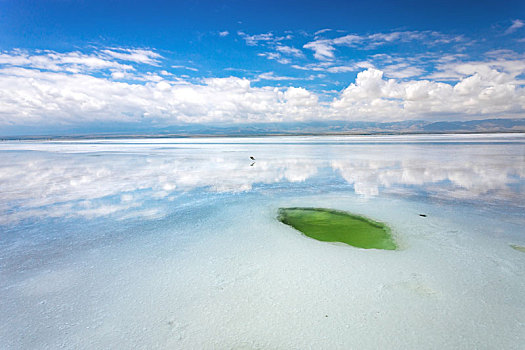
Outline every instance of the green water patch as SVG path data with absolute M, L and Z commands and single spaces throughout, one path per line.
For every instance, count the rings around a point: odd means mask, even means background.
M 525 253 L 525 246 L 513 245 L 512 243 L 510 246 L 514 249 L 521 252 Z
M 374 221 L 364 217 L 336 210 L 321 208 L 280 208 L 278 212 L 278 220 L 285 224 L 290 226 L 301 232 L 307 236 L 320 241 L 333 242 L 341 242 L 356 247 L 370 249 L 377 249 L 394 250 L 398 247 L 392 237 L 390 228 L 382 223 Z

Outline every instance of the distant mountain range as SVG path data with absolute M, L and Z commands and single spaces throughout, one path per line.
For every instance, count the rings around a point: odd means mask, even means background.
M 384 123 L 374 122 L 321 121 L 293 123 L 272 123 L 241 125 L 217 126 L 204 126 L 200 125 L 182 126 L 177 130 L 171 130 L 171 133 L 193 135 L 197 134 L 204 135 L 299 135 L 324 134 L 399 134 L 422 133 L 460 133 L 503 132 L 525 132 L 525 119 L 492 119 L 488 120 L 456 121 L 447 122 L 409 121 Z M 170 129 L 164 131 L 170 134 Z
M 433 133 L 484 133 L 507 132 L 525 132 L 525 118 L 520 119 L 493 119 L 462 121 L 441 121 L 437 122 L 421 121 L 409 121 L 382 123 L 376 122 L 321 121 L 278 123 L 271 123 L 215 125 L 190 124 L 143 130 L 104 132 L 85 130 L 70 130 L 59 135 L 48 133 L 40 135 L 14 136 L 4 136 L 3 139 L 14 139 L 19 138 L 30 139 L 53 138 L 81 138 L 102 137 L 106 138 L 131 137 L 173 137 L 177 136 L 184 137 L 207 136 L 253 136 L 276 135 L 332 135 L 385 134 L 410 134 Z

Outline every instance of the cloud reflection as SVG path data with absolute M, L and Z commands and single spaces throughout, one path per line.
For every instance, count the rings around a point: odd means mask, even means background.
M 293 151 L 283 149 L 291 145 L 258 145 L 257 162 L 252 167 L 250 160 L 243 152 L 244 145 L 233 145 L 231 152 L 223 152 L 220 147 L 208 148 L 189 148 L 161 150 L 158 146 L 125 147 L 120 152 L 114 147 L 107 147 L 112 150 L 105 153 L 102 145 L 96 151 L 83 153 L 35 152 L 38 143 L 27 147 L 33 151 L 3 151 L 0 167 L 0 186 L 2 194 L 0 201 L 0 224 L 16 223 L 21 220 L 49 217 L 84 217 L 89 218 L 113 215 L 117 218 L 163 216 L 168 209 L 167 205 L 176 206 L 180 197 L 195 190 L 204 196 L 208 193 L 237 193 L 262 187 L 271 189 L 275 184 L 292 188 L 298 183 L 323 191 L 323 185 L 341 183 L 341 179 L 352 186 L 356 194 L 375 197 L 383 192 L 417 192 L 448 199 L 471 199 L 510 200 L 519 206 L 524 205 L 521 193 L 525 176 L 524 156 L 521 145 L 466 147 L 462 145 L 447 146 L 446 152 L 434 146 L 410 145 L 353 146 L 349 145 L 307 145 Z

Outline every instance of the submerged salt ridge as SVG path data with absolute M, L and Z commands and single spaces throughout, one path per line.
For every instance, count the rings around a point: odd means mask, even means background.
M 524 217 L 525 140 L 522 134 L 502 137 L 446 137 L 446 144 L 434 137 L 400 138 L 288 138 L 212 140 L 131 140 L 125 141 L 1 144 L 0 185 L 0 259 L 0 347 L 9 349 L 30 348 L 277 348 L 364 349 L 387 348 L 519 348 L 524 341 L 525 311 L 522 298 L 525 291 L 524 254 L 510 246 L 525 246 Z M 278 207 L 330 207 L 387 222 L 399 241 L 400 251 L 362 250 L 318 242 L 293 232 L 276 220 Z M 250 155 L 256 156 L 256 163 L 251 167 Z

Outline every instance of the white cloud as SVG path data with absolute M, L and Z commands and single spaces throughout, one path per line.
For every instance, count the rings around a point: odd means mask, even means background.
M 90 67 L 109 67 L 112 76 L 90 72 L 87 68 L 72 73 L 63 62 L 71 62 L 70 57 L 85 58 L 78 54 L 41 54 L 43 60 L 27 59 L 36 55 L 21 53 L 3 54 L 0 73 L 0 125 L 42 126 L 61 125 L 80 125 L 103 122 L 134 123 L 169 125 L 177 123 L 298 121 L 310 119 L 374 120 L 379 121 L 414 119 L 465 119 L 510 116 L 523 116 L 525 112 L 525 93 L 524 88 L 525 60 L 519 58 L 465 62 L 445 61 L 439 64 L 437 74 L 454 76 L 455 84 L 412 78 L 423 72 L 409 63 L 388 65 L 382 70 L 375 69 L 371 62 L 364 61 L 338 66 L 326 61 L 303 67 L 293 66 L 298 69 L 330 72 L 361 71 L 354 82 L 345 89 L 328 105 L 318 101 L 326 98 L 301 87 L 279 88 L 271 86 L 253 87 L 249 80 L 234 77 L 202 79 L 198 84 L 162 72 L 139 72 L 133 69 L 117 70 L 111 63 L 102 65 L 88 59 Z M 267 72 L 258 75 L 257 81 L 299 80 L 299 77 L 280 76 Z M 279 55 L 273 59 L 283 59 L 278 53 L 267 53 Z M 37 69 L 37 61 L 45 68 Z M 316 79 L 316 75 L 301 79 Z M 47 69 L 56 66 L 56 70 Z
M 361 62 L 356 62 L 351 64 L 338 66 L 334 66 L 326 68 L 326 71 L 332 73 L 354 72 L 357 71 L 361 70 L 364 68 L 368 69 L 369 68 L 374 68 L 373 64 L 367 61 L 359 61 Z
M 258 75 L 258 80 L 267 80 L 280 81 L 284 80 L 288 81 L 295 80 L 299 80 L 301 79 L 296 77 L 282 76 L 276 76 L 274 72 L 266 72 Z
M 330 73 L 335 73 L 354 72 L 359 71 L 363 69 L 370 68 L 375 68 L 374 64 L 368 61 L 362 61 L 352 62 L 341 64 L 336 65 L 336 62 L 330 61 L 323 61 L 304 65 L 291 65 L 291 67 L 299 70 L 310 71 L 320 71 Z
M 460 35 L 448 35 L 433 31 L 396 31 L 398 32 L 381 33 L 377 33 L 366 35 L 362 35 L 350 34 L 330 39 L 318 39 L 305 44 L 303 47 L 314 51 L 314 58 L 321 60 L 329 60 L 334 59 L 334 52 L 337 46 L 344 46 L 367 50 L 376 48 L 379 46 L 395 42 L 400 43 L 404 43 L 412 41 L 419 41 L 425 45 L 447 44 L 464 41 L 464 37 Z
M 274 37 L 273 33 L 266 33 L 254 35 L 249 35 L 239 30 L 238 35 L 240 36 L 244 39 L 247 44 L 247 45 L 254 46 L 258 45 L 258 43 L 261 42 L 274 41 L 279 39 Z
M 81 74 L 72 75 L 63 73 L 47 72 L 18 68 L 0 68 L 0 101 L 2 108 L 0 115 L 0 125 L 39 125 L 70 124 L 102 121 L 135 122 L 152 121 L 163 124 L 170 124 L 180 122 L 199 123 L 224 121 L 229 122 L 257 122 L 290 120 L 310 118 L 319 113 L 317 108 L 303 98 L 297 100 L 297 95 L 286 95 L 286 90 L 269 87 L 257 88 L 251 87 L 249 80 L 232 77 L 205 79 L 202 84 L 181 83 L 177 81 L 165 80 L 160 75 L 150 74 L 144 77 L 151 81 L 144 84 L 135 84 L 112 81 L 108 79 Z M 300 101 L 308 102 L 301 109 Z
M 496 59 L 500 58 L 509 59 L 514 59 L 519 58 L 519 54 L 512 50 L 508 49 L 495 49 L 497 50 L 492 50 L 485 53 L 486 56 Z
M 32 68 L 55 71 L 63 71 L 75 73 L 94 70 L 111 69 L 125 71 L 134 70 L 135 68 L 129 65 L 116 62 L 109 59 L 98 54 L 85 54 L 77 51 L 65 53 L 60 53 L 52 51 L 44 51 L 31 54 L 21 50 L 13 50 L 15 51 L 0 54 L 0 65 L 8 66 Z
M 351 34 L 347 35 L 333 39 L 321 39 L 310 42 L 304 45 L 303 48 L 309 49 L 314 51 L 314 58 L 321 60 L 329 60 L 334 58 L 335 45 L 346 46 L 353 46 L 364 39 L 360 36 Z
M 326 32 L 332 31 L 332 29 L 326 28 L 324 29 L 322 29 L 315 32 L 314 35 L 318 35 Z
M 291 65 L 291 67 L 299 70 L 316 71 L 327 71 L 328 68 L 332 66 L 333 62 L 324 61 L 323 62 L 313 63 L 304 65 L 300 65 L 294 64 L 296 65 Z
M 318 97 L 304 88 L 300 88 L 290 87 L 284 93 L 284 97 L 287 103 L 292 106 L 302 108 L 308 107 L 313 108 L 317 108 L 318 104 Z
M 290 34 L 282 36 L 275 36 L 272 32 L 250 35 L 242 31 L 238 31 L 237 33 L 240 37 L 244 39 L 247 45 L 252 46 L 265 46 L 268 48 L 274 49 L 277 46 L 286 47 L 281 42 L 285 40 L 290 40 L 294 37 Z M 291 52 L 282 52 L 288 54 Z M 293 52 L 297 54 L 297 51 Z
M 291 63 L 291 60 L 282 56 L 279 52 L 265 52 L 263 53 L 259 53 L 256 55 L 263 57 L 265 57 L 270 60 L 274 60 L 282 64 L 287 64 Z
M 229 35 L 229 31 L 221 31 L 220 33 L 219 31 L 219 36 L 224 37 L 228 36 Z
M 424 72 L 424 70 L 420 68 L 413 66 L 408 65 L 410 64 L 404 63 L 398 63 L 400 64 L 388 65 L 383 68 L 386 76 L 392 78 L 401 78 L 399 79 L 414 77 L 422 75 Z
M 293 55 L 291 56 L 300 57 L 304 57 L 304 55 L 301 50 L 298 49 L 293 47 L 282 45 L 280 45 L 276 47 L 276 50 L 284 54 Z
M 512 21 L 512 25 L 505 31 L 505 34 L 510 34 L 521 28 L 525 26 L 525 22 L 519 19 L 516 19 Z
M 118 48 L 114 48 L 110 50 L 108 49 L 100 51 L 110 57 L 112 57 L 121 60 L 151 65 L 158 65 L 159 61 L 162 57 L 161 55 L 157 53 L 150 50 L 140 49 L 130 49 Z
M 339 98 L 334 99 L 331 106 L 333 114 L 342 118 L 350 116 L 358 116 L 362 119 L 381 121 L 388 119 L 393 120 L 399 120 L 429 118 L 446 115 L 461 118 L 476 116 L 492 116 L 517 114 L 522 116 L 525 111 L 525 88 L 515 81 L 511 73 L 496 70 L 486 66 L 478 65 L 476 70 L 467 69 L 472 75 L 466 75 L 457 83 L 453 85 L 425 80 L 399 81 L 392 79 L 383 79 L 383 72 L 375 69 L 369 69 L 358 74 L 355 82 L 345 89 Z
M 112 80 L 113 79 L 118 80 L 127 79 L 129 76 L 127 72 L 119 71 L 115 71 L 111 73 Z
M 356 71 L 356 67 L 353 65 L 342 65 L 338 66 L 335 66 L 327 68 L 326 71 L 332 73 L 338 73 L 351 72 Z
M 177 69 L 184 69 L 193 71 L 197 72 L 198 70 L 197 68 L 181 65 L 173 65 L 170 67 Z
M 334 45 L 353 46 L 358 43 L 362 41 L 363 41 L 363 37 L 356 35 L 351 34 L 333 39 L 331 41 Z
M 319 60 L 329 60 L 334 58 L 334 54 L 335 48 L 331 40 L 324 39 L 322 40 L 318 40 L 310 42 L 304 45 L 303 48 L 313 50 L 314 52 L 314 57 Z
M 468 42 L 468 39 L 463 35 L 449 35 L 434 31 L 430 31 L 432 32 L 422 32 L 428 35 L 428 39 L 426 38 L 422 38 L 423 40 L 427 40 L 428 44 L 432 45 L 435 44 L 440 44 L 461 43 L 459 42 L 468 43 L 473 43 L 473 41 Z
M 450 80 L 459 80 L 465 77 L 478 73 L 485 75 L 489 75 L 494 79 L 501 79 L 504 77 L 509 81 L 516 79 L 520 75 L 525 74 L 525 61 L 522 56 L 511 59 L 497 59 L 486 61 L 479 61 L 447 62 L 442 64 L 438 64 L 434 73 L 428 76 L 429 79 L 435 79 L 441 77 L 446 77 Z
M 334 51 L 336 50 L 335 46 L 345 46 L 354 47 L 363 42 L 367 38 L 362 36 L 351 34 L 350 34 L 332 39 L 321 39 L 315 40 L 304 45 L 303 47 L 314 51 L 314 58 L 321 60 L 330 60 L 334 58 Z

